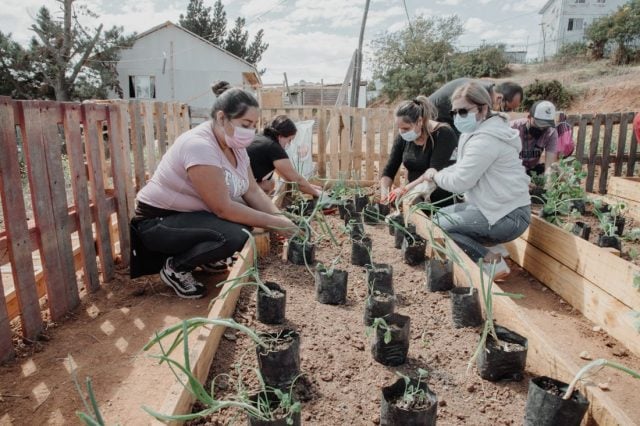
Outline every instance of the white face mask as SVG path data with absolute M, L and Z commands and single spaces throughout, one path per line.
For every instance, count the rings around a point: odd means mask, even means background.
M 412 142 L 416 140 L 418 138 L 418 134 L 412 128 L 412 130 L 402 133 L 400 133 L 401 138 L 408 142 Z
M 476 114 L 470 112 L 464 118 L 459 115 L 461 114 L 457 114 L 454 118 L 454 124 L 457 129 L 462 133 L 470 133 L 476 130 L 478 123 L 476 119 Z

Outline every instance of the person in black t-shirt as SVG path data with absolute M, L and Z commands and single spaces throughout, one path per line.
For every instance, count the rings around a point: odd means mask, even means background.
M 301 191 L 318 198 L 322 192 L 322 188 L 311 184 L 296 171 L 285 149 L 295 137 L 297 129 L 294 123 L 285 115 L 278 115 L 265 127 L 262 135 L 257 135 L 253 142 L 247 149 L 253 174 L 260 187 L 269 195 L 274 189 L 275 185 L 273 177 L 274 170 L 287 182 L 296 183 Z
M 449 125 L 435 121 L 437 112 L 432 103 L 424 96 L 419 96 L 412 100 L 405 101 L 398 106 L 395 113 L 399 134 L 394 143 L 387 163 L 382 172 L 381 185 L 381 198 L 391 201 L 401 197 L 406 191 L 404 187 L 399 187 L 390 192 L 391 185 L 401 164 L 407 169 L 409 182 L 413 181 L 418 178 L 429 168 L 442 169 L 454 163 L 458 137 Z M 452 194 L 438 187 L 431 195 L 431 202 L 438 202 L 438 206 L 445 206 L 453 203 Z

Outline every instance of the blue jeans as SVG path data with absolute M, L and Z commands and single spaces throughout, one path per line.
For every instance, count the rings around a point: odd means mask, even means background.
M 191 271 L 197 266 L 228 258 L 241 249 L 249 237 L 242 229 L 252 230 L 248 227 L 218 218 L 215 214 L 209 212 L 201 211 L 172 214 L 168 216 L 144 219 L 136 223 L 137 232 L 140 239 L 146 248 L 166 255 L 173 256 L 173 265 L 176 270 L 183 271 Z
M 492 245 L 512 241 L 521 235 L 529 225 L 531 217 L 531 211 L 530 206 L 520 207 L 512 211 L 491 226 L 486 218 L 476 206 L 465 202 L 443 208 L 436 214 L 435 221 L 452 239 L 467 254 L 476 262 L 487 254 L 488 250 L 483 244 Z

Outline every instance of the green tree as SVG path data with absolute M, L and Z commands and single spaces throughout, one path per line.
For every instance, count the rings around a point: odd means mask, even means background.
M 33 99 L 54 97 L 55 95 L 49 86 L 42 84 L 43 76 L 35 72 L 33 66 L 30 52 L 25 49 L 11 38 L 11 34 L 5 34 L 0 31 L 0 95 L 9 96 L 16 99 Z
M 455 15 L 450 17 L 417 17 L 411 24 L 410 28 L 391 33 L 386 33 L 371 43 L 374 53 L 371 63 L 373 70 L 374 78 L 378 78 L 385 84 L 381 91 L 392 100 L 402 97 L 406 98 L 415 96 L 419 94 L 429 94 L 448 79 L 448 62 L 455 51 L 453 44 L 463 32 L 463 26 L 459 18 Z
M 245 29 L 246 23 L 245 18 L 239 17 L 235 20 L 234 27 L 227 33 L 226 29 L 227 21 L 226 14 L 221 0 L 217 0 L 213 7 L 213 13 L 211 7 L 205 7 L 202 0 L 190 0 L 186 15 L 180 15 L 180 25 L 190 31 L 254 65 L 260 61 L 264 52 L 268 49 L 268 44 L 263 42 L 264 30 L 260 29 L 255 35 L 251 43 L 249 43 L 249 32 Z
M 480 47 L 471 51 L 464 53 L 459 53 L 454 56 L 452 63 L 452 68 L 453 78 L 464 77 L 472 77 L 476 78 L 485 77 L 500 77 L 509 73 L 508 62 L 505 53 L 505 45 L 501 44 L 493 45 L 485 44 Z
M 591 54 L 594 59 L 599 59 L 603 57 L 605 52 L 605 48 L 608 42 L 616 42 L 616 49 L 611 61 L 617 64 L 627 64 L 633 59 L 634 53 L 634 44 L 640 37 L 640 0 L 632 0 L 617 9 L 613 14 L 595 20 L 587 29 L 585 34 L 591 43 Z
M 124 36 L 122 27 L 113 27 L 105 32 L 101 24 L 94 30 L 81 24 L 79 20 L 82 16 L 94 20 L 99 17 L 83 5 L 74 8 L 75 0 L 58 0 L 63 16 L 62 20 L 54 18 L 46 7 L 41 7 L 36 16 L 36 21 L 30 28 L 38 36 L 33 38 L 29 47 L 32 69 L 35 74 L 42 77 L 43 82 L 53 90 L 56 100 L 63 101 L 74 99 L 82 99 L 86 96 L 92 97 L 96 96 L 105 97 L 109 88 L 121 93 L 115 67 L 121 48 L 131 46 L 135 36 Z
M 213 21 L 211 15 L 211 7 L 205 7 L 202 0 L 190 0 L 187 9 L 186 16 L 182 14 L 180 15 L 179 22 L 180 26 L 207 40 L 212 41 L 211 39 L 213 35 Z

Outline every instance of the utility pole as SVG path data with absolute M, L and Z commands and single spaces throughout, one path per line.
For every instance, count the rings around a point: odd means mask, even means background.
M 289 87 L 286 72 L 284 72 L 284 79 L 285 87 L 289 101 L 290 105 L 293 105 L 291 92 Z
M 353 78 L 352 86 L 351 99 L 351 106 L 356 107 L 358 106 L 359 91 L 360 85 L 361 72 L 362 64 L 362 51 L 364 34 L 366 23 L 370 2 L 370 0 L 366 0 L 364 12 L 359 36 L 359 41 L 356 60 L 355 66 L 355 70 Z
M 540 23 L 542 35 L 542 44 L 543 42 L 542 48 L 543 52 L 542 63 L 544 64 L 546 60 L 546 42 L 545 29 L 545 25 L 544 23 Z

